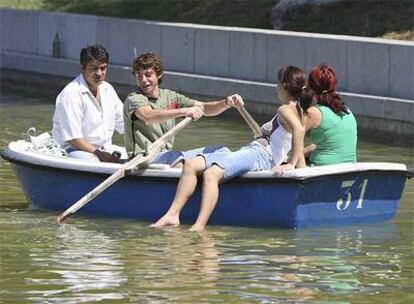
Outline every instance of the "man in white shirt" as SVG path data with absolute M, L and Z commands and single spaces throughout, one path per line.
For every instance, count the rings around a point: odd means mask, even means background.
M 90 161 L 119 162 L 119 153 L 114 154 L 114 150 L 126 156 L 125 148 L 112 145 L 112 137 L 115 130 L 120 134 L 124 133 L 123 114 L 123 105 L 115 90 L 108 82 L 104 81 L 106 76 L 109 56 L 105 48 L 100 45 L 92 45 L 82 49 L 80 54 L 81 74 L 66 86 L 57 97 L 55 112 L 53 118 L 53 126 L 52 133 L 54 138 L 68 152 L 71 157 L 86 159 Z

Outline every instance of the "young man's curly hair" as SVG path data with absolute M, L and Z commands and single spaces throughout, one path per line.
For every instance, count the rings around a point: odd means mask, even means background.
M 164 70 L 163 69 L 163 64 L 161 60 L 156 54 L 152 53 L 144 53 L 135 58 L 133 62 L 132 73 L 135 75 L 139 70 L 143 70 L 151 68 L 156 72 L 157 76 L 163 75 Z M 158 82 L 161 83 L 161 77 Z

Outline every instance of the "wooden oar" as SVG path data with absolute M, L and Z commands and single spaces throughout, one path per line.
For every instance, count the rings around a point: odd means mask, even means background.
M 60 223 L 60 222 L 64 221 L 67 217 L 74 213 L 85 205 L 90 201 L 109 187 L 118 180 L 125 176 L 125 171 L 136 167 L 145 163 L 149 163 L 155 156 L 158 151 L 162 146 L 166 144 L 167 140 L 169 139 L 186 126 L 191 122 L 192 118 L 186 117 L 182 121 L 172 128 L 152 144 L 149 147 L 147 156 L 137 155 L 131 160 L 126 163 L 119 169 L 114 173 L 75 203 L 58 216 L 57 215 L 56 221 Z
M 237 108 L 239 112 L 247 124 L 253 132 L 255 138 L 259 137 L 261 135 L 260 128 L 260 127 L 254 119 L 247 110 L 243 107 L 239 108 Z

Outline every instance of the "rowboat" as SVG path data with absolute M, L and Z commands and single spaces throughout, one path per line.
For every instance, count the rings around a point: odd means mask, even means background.
M 414 173 L 408 170 L 405 164 L 380 162 L 361 162 L 354 163 L 302 168 L 286 172 L 281 176 L 275 177 L 269 171 L 249 172 L 220 186 L 220 198 L 208 224 L 246 226 L 273 226 L 297 229 L 309 227 L 362 224 L 381 221 L 392 220 L 397 212 L 407 178 L 411 178 Z M 63 211 L 120 168 L 121 164 L 103 163 L 91 163 L 63 156 L 51 155 L 34 149 L 31 143 L 21 140 L 10 143 L 1 153 L 1 157 L 10 163 L 30 205 L 40 208 L 58 211 Z M 147 167 L 128 171 L 125 176 L 103 192 L 77 212 L 89 216 L 133 218 L 153 222 L 166 212 L 173 198 L 181 170 L 164 165 L 152 164 Z M 199 211 L 200 187 L 181 213 L 181 223 L 193 223 Z

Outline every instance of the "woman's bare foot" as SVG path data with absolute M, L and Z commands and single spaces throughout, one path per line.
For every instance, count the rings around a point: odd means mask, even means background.
M 201 225 L 194 224 L 189 230 L 190 231 L 195 231 L 193 232 L 202 231 L 204 229 L 204 225 L 201 226 Z
M 176 227 L 180 225 L 179 217 L 178 216 L 170 215 L 165 215 L 162 217 L 156 222 L 150 225 L 150 227 L 158 228 L 166 226 L 171 226 Z

